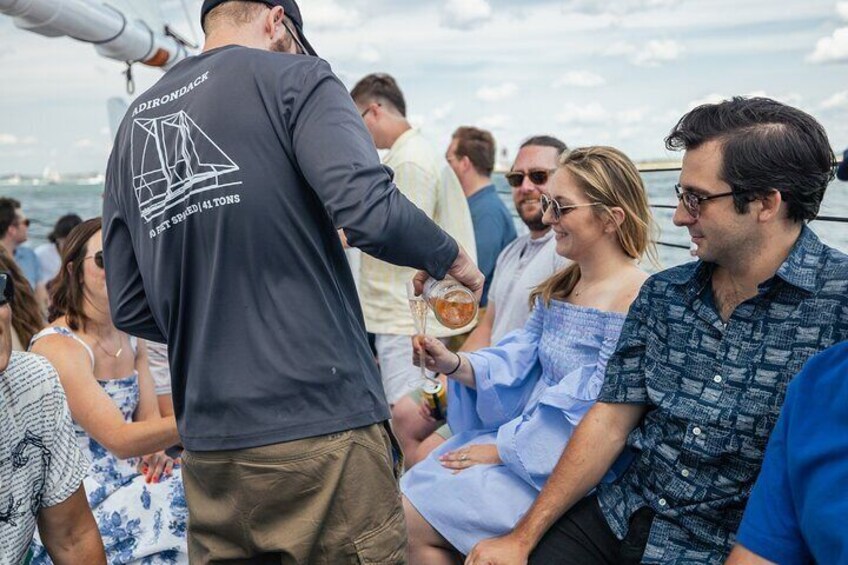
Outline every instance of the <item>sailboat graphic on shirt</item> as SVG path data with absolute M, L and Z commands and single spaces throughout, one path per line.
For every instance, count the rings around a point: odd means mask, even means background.
M 239 184 L 242 182 L 233 180 L 232 174 L 241 169 L 224 152 L 184 111 L 165 116 L 147 119 L 137 119 L 133 121 L 131 140 L 133 187 L 142 217 L 147 222 L 163 214 L 169 209 L 185 201 L 193 194 Z

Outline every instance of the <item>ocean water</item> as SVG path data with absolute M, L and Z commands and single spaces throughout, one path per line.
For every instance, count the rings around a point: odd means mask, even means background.
M 31 221 L 29 245 L 35 246 L 46 241 L 46 237 L 59 217 L 68 213 L 76 213 L 85 219 L 100 215 L 102 204 L 101 196 L 103 188 L 101 184 L 87 185 L 64 184 L 42 185 L 0 185 L 0 196 L 18 198 Z M 649 172 L 643 175 L 648 191 L 651 204 L 676 205 L 673 187 L 677 181 L 678 172 Z M 820 215 L 848 218 L 848 182 L 834 181 L 826 193 Z M 812 229 L 828 244 L 848 253 L 848 223 L 826 222 L 817 220 L 811 223 Z M 689 242 L 687 230 L 675 227 L 671 221 L 673 210 L 653 209 L 660 231 L 659 241 L 688 246 Z M 668 267 L 691 260 L 687 249 L 678 249 L 660 245 L 658 250 L 662 267 Z M 498 189 L 510 210 L 514 211 L 509 189 L 503 177 L 499 175 L 495 178 Z M 526 229 L 516 215 L 516 223 L 521 230 Z

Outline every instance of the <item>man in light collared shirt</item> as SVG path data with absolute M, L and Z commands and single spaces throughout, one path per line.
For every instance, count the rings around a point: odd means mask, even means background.
M 372 74 L 361 79 L 353 89 L 351 95 L 378 149 L 389 149 L 382 163 L 394 171 L 394 180 L 400 191 L 471 254 L 475 248 L 473 225 L 467 201 L 456 176 L 418 130 L 413 128 L 406 118 L 406 106 L 403 94 L 392 77 L 385 74 Z M 387 399 L 392 406 L 406 394 L 419 386 L 419 369 L 412 365 L 411 337 L 415 331 L 409 308 L 405 285 L 416 274 L 413 269 L 393 265 L 363 254 L 361 261 L 359 291 L 367 330 L 376 335 L 375 343 Z M 440 325 L 431 314 L 427 323 L 428 335 L 447 337 L 467 332 L 471 327 L 452 330 Z

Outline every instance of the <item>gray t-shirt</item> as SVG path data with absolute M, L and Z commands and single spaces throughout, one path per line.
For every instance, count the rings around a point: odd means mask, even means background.
M 344 86 L 322 59 L 228 45 L 181 61 L 131 106 L 119 129 L 107 171 L 104 205 L 104 255 L 111 310 L 116 326 L 141 338 L 168 343 L 176 417 L 185 448 L 196 451 L 241 449 L 333 433 L 386 420 L 389 412 L 379 375 L 369 347 L 354 282 L 335 228 L 344 228 L 350 244 L 382 260 L 428 271 L 433 277 L 442 278 L 458 254 L 458 245 L 397 190 Z
M 65 394 L 55 370 L 43 357 L 29 353 L 13 352 L 6 370 L 0 373 L 0 494 L 0 563 L 20 564 L 30 545 L 41 508 L 53 506 L 65 501 L 79 489 L 88 470 L 88 462 L 80 449 L 74 432 Z
M 531 239 L 529 234 L 520 236 L 504 249 L 498 257 L 488 299 L 495 305 L 495 318 L 492 330 L 491 341 L 493 345 L 500 341 L 507 333 L 524 326 L 530 314 L 529 295 L 532 290 L 569 262 L 556 253 L 556 242 L 552 231 L 548 231 L 545 235 L 535 240 Z

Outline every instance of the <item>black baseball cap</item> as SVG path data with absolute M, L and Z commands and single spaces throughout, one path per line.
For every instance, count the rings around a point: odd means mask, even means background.
M 298 6 L 295 0 L 246 0 L 262 3 L 272 8 L 278 6 L 283 8 L 286 16 L 293 22 L 299 37 L 299 42 L 303 47 L 308 55 L 318 56 L 317 54 L 306 38 L 303 31 L 303 20 Z M 207 13 L 219 5 L 230 0 L 204 0 L 201 10 L 201 25 Z

